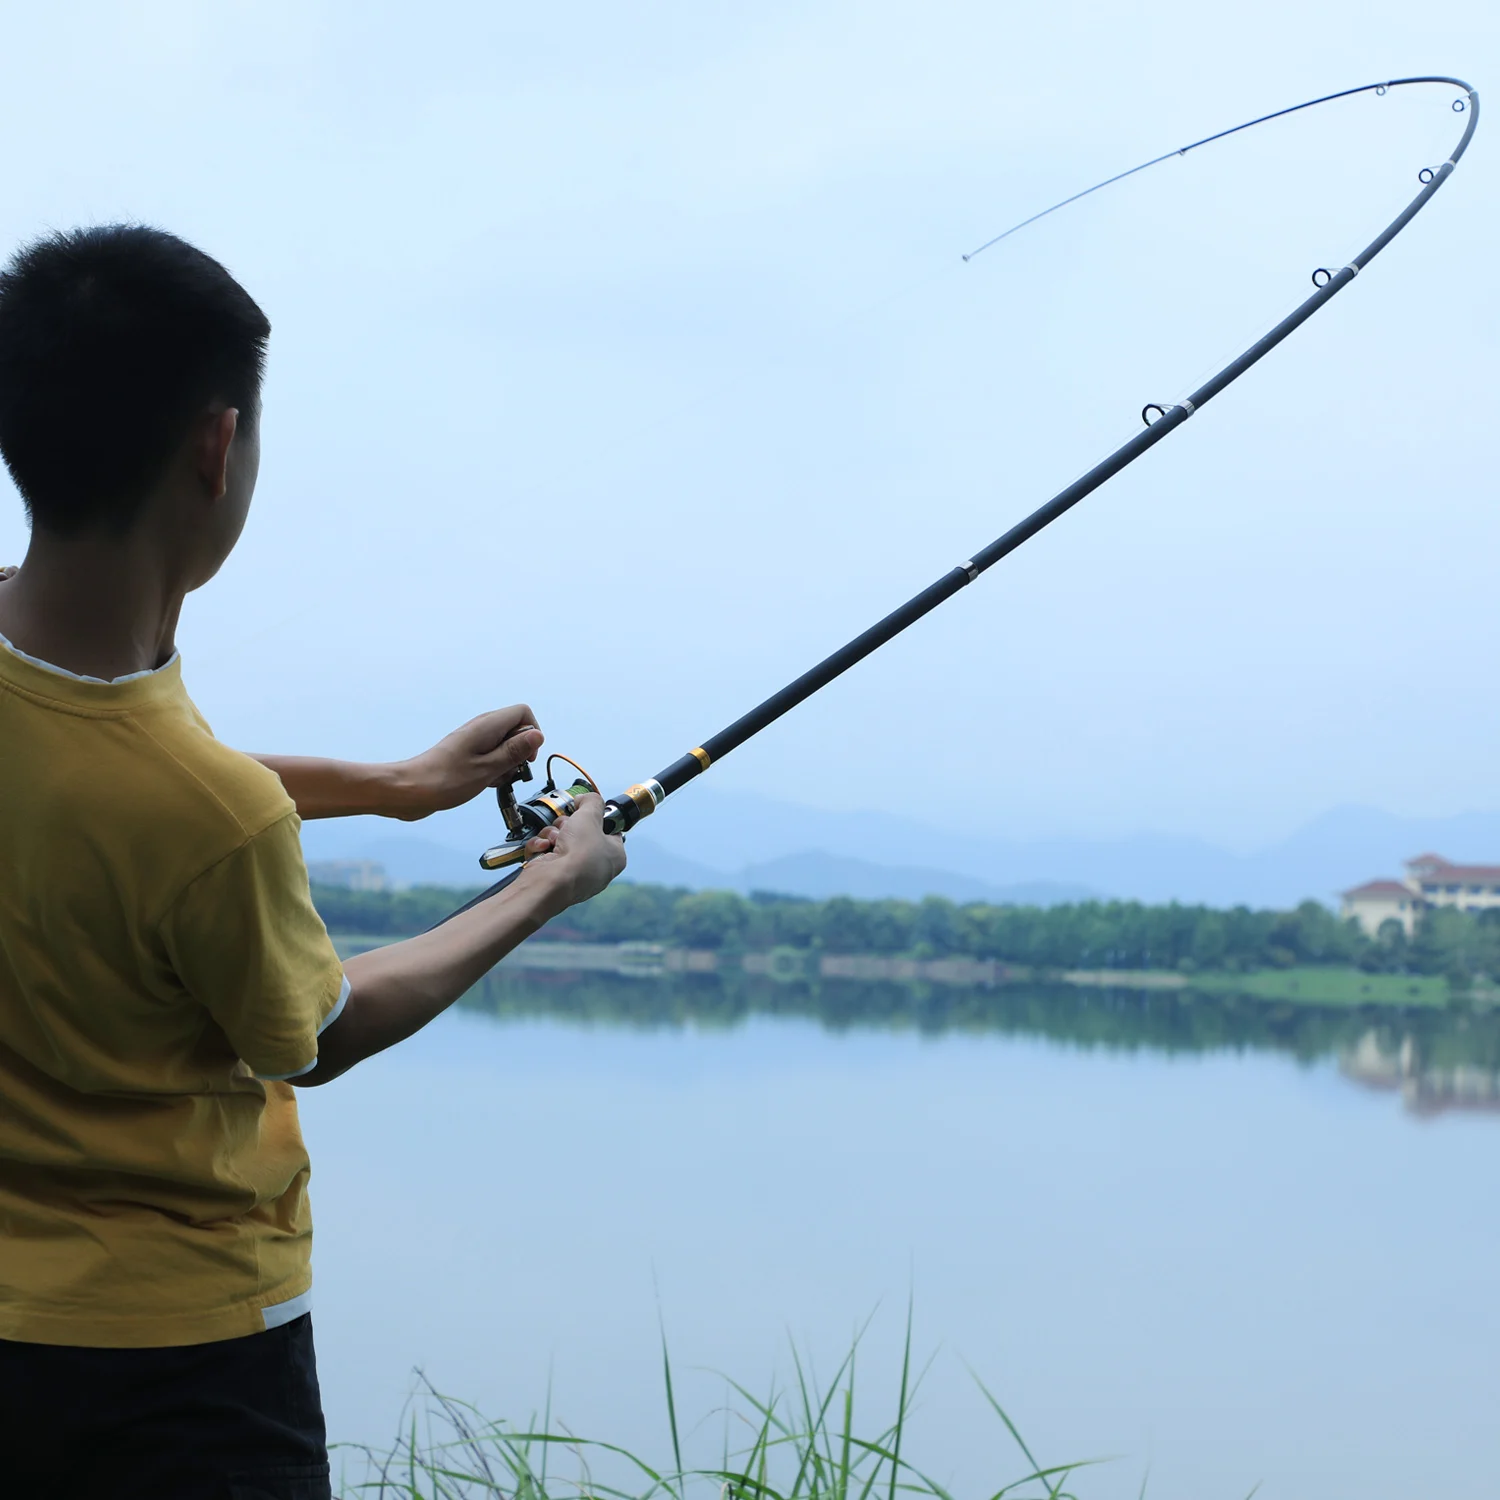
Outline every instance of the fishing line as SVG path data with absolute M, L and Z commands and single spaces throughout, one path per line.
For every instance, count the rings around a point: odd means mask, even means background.
M 1445 161 L 1418 169 L 1418 192 L 1368 245 L 1342 266 L 1319 266 L 1311 272 L 1312 293 L 1245 350 L 1178 401 L 1148 401 L 1141 411 L 1142 430 L 1016 525 L 769 698 L 652 777 L 605 802 L 604 828 L 609 833 L 625 833 L 677 790 L 967 586 L 1163 440 L 1264 357 L 1343 290 L 1410 223 L 1454 171 L 1478 127 L 1478 93 L 1464 81 L 1446 76 L 1420 76 L 1390 80 L 1332 93 L 1262 115 L 1153 158 L 1073 194 L 1009 227 L 961 257 L 967 263 L 1010 237 L 1071 204 L 1165 162 L 1266 123 L 1335 101 L 1363 94 L 1382 96 L 1397 87 L 1444 85 L 1461 91 L 1451 109 L 1464 119 L 1461 137 Z M 500 789 L 512 838 L 480 856 L 484 869 L 508 868 L 504 877 L 460 911 L 499 892 L 524 866 L 526 847 L 535 834 L 575 810 L 579 794 L 600 789 L 585 779 L 562 793 L 549 780 L 541 795 L 518 808 L 508 786 Z
M 1477 96 L 1468 85 L 1459 80 L 1440 77 L 1413 77 L 1357 87 L 1332 93 L 1254 118 L 1150 159 L 1069 196 L 1009 227 L 961 257 L 967 263 L 1009 237 L 1070 205 L 1106 188 L 1168 161 L 1178 159 L 1197 149 L 1278 119 L 1337 100 L 1372 92 L 1381 97 L 1392 88 L 1418 84 L 1445 83 L 1464 89 L 1477 109 Z M 1454 154 L 1455 162 L 1467 143 L 1466 139 Z

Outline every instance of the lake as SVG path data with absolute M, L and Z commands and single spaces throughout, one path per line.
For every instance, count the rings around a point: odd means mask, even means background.
M 723 985 L 709 978 L 506 975 L 407 1044 L 300 1100 L 314 1164 L 316 1314 L 330 1438 L 388 1444 L 419 1366 L 440 1388 L 523 1425 L 551 1393 L 555 1420 L 668 1463 L 658 1318 L 666 1325 L 691 1454 L 713 1462 L 724 1437 L 725 1373 L 758 1392 L 791 1375 L 789 1339 L 828 1377 L 867 1317 L 859 1384 L 871 1434 L 893 1413 L 908 1295 L 915 1301 L 914 1350 L 931 1363 L 907 1440 L 911 1458 L 962 1496 L 986 1496 L 1028 1468 L 975 1386 L 970 1367 L 1008 1409 L 1039 1460 L 1108 1459 L 1073 1482 L 1081 1499 L 1156 1498 L 1327 1496 L 1489 1498 L 1500 1492 L 1500 1299 L 1496 1299 L 1500 1046 L 1493 1014 L 1392 1017 L 1109 993 Z

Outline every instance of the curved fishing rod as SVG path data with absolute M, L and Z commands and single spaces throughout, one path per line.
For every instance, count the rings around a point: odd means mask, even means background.
M 1012 528 L 733 723 L 647 780 L 606 801 L 604 825 L 608 833 L 625 833 L 678 789 L 964 588 L 1176 430 L 1207 402 L 1224 390 L 1341 292 L 1412 220 L 1451 175 L 1474 135 L 1479 115 L 1478 93 L 1462 80 L 1441 75 L 1394 79 L 1326 95 L 1231 127 L 1115 175 L 1019 222 L 962 257 L 966 262 L 1002 240 L 1058 210 L 1112 184 L 1205 145 L 1293 113 L 1363 93 L 1385 94 L 1392 88 L 1432 84 L 1452 86 L 1462 92 L 1451 108 L 1468 116 L 1460 140 L 1444 163 L 1419 171 L 1420 191 L 1358 255 L 1339 269 L 1320 268 L 1311 273 L 1315 292 L 1251 346 L 1181 401 L 1166 407 L 1152 402 L 1142 409 L 1143 430 Z M 575 810 L 578 796 L 600 788 L 573 762 L 578 778 L 566 791 L 556 786 L 549 770 L 543 790 L 530 801 L 518 805 L 512 784 L 497 788 L 509 838 L 480 856 L 483 869 L 513 868 L 459 912 L 501 891 L 523 868 L 527 843 L 539 832 Z M 516 779 L 531 780 L 530 768 L 522 767 Z

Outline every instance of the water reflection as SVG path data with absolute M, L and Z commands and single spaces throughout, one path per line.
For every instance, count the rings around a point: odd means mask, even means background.
M 1408 1111 L 1424 1115 L 1453 1110 L 1500 1111 L 1500 1011 L 1454 1007 L 1401 1010 L 1348 1009 L 1173 991 L 1099 988 L 1065 985 L 967 986 L 943 983 L 778 978 L 771 974 L 668 972 L 643 951 L 638 962 L 611 971 L 499 969 L 464 999 L 466 1008 L 505 1018 L 546 1017 L 583 1024 L 649 1029 L 684 1027 L 729 1030 L 756 1016 L 814 1019 L 830 1031 L 881 1029 L 936 1035 L 970 1033 L 1042 1038 L 1087 1049 L 1173 1053 L 1252 1051 L 1283 1053 L 1305 1062 L 1334 1059 L 1342 1076 L 1362 1086 L 1397 1092 Z
M 1339 1047 L 1338 1068 L 1345 1077 L 1368 1087 L 1398 1091 L 1406 1108 L 1415 1114 L 1430 1115 L 1459 1110 L 1500 1112 L 1500 1068 L 1496 1064 L 1492 1039 L 1488 1044 L 1477 1035 L 1471 1016 L 1454 1017 L 1449 1032 L 1423 1036 L 1396 1027 L 1369 1028 L 1352 1044 Z

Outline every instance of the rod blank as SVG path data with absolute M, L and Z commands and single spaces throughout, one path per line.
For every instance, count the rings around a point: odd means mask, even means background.
M 1329 278 L 1258 341 L 1077 480 L 979 552 L 967 565 L 955 568 L 701 745 L 710 763 L 721 759 L 947 600 L 983 572 L 1017 549 L 1176 430 L 1190 415 L 1229 386 L 1336 296 L 1418 213 L 1445 182 L 1468 147 L 1478 123 L 1478 93 L 1463 80 L 1442 76 L 1422 76 L 1391 80 L 1325 95 L 1242 123 L 1130 169 L 1017 224 L 964 257 L 966 261 L 1020 229 L 1096 190 L 1158 163 L 1286 115 L 1365 92 L 1385 93 L 1391 88 L 1443 83 L 1462 90 L 1467 100 L 1467 121 L 1461 137 L 1448 160 L 1426 178 L 1419 192 L 1357 257 Z M 690 753 L 674 762 L 655 777 L 668 796 L 707 769 L 703 761 Z M 640 814 L 629 797 L 610 801 L 608 826 L 620 830 L 633 826 Z
M 1409 224 L 1450 176 L 1467 149 L 1479 122 L 1478 92 L 1460 79 L 1442 76 L 1414 76 L 1328 94 L 1233 126 L 1118 174 L 1021 221 L 963 257 L 966 261 L 1030 224 L 1102 188 L 1189 151 L 1299 111 L 1365 92 L 1383 94 L 1395 87 L 1441 84 L 1460 89 L 1465 98 L 1454 101 L 1454 109 L 1467 114 L 1464 130 L 1450 157 L 1436 169 L 1424 168 L 1418 179 L 1423 185 L 1406 207 L 1348 264 L 1322 281 L 1313 293 L 1257 341 L 1178 404 L 1165 408 L 1154 421 L 1026 518 L 734 722 L 656 775 L 664 795 L 670 795 L 932 611 L 1165 439 L 1202 406 L 1223 391 L 1329 302 Z M 643 816 L 638 802 L 626 793 L 606 803 L 605 827 L 608 832 L 624 832 Z M 518 865 L 460 911 L 501 891 L 524 867 Z

